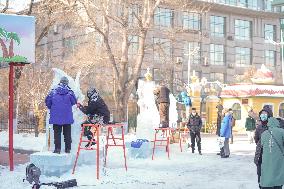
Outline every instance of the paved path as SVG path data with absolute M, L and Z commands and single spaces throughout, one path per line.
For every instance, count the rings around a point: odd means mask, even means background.
M 30 161 L 30 158 L 28 154 L 14 153 L 14 164 L 16 165 L 20 164 L 24 164 Z M 9 166 L 9 155 L 8 151 L 6 151 L 0 150 L 0 165 L 7 166 Z

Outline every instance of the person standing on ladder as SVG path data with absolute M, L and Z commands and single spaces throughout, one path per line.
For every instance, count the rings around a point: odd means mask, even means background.
M 167 87 L 162 84 L 162 85 L 157 87 L 154 91 L 156 107 L 157 105 L 160 117 L 160 127 L 164 128 L 168 128 L 169 126 L 169 113 L 170 99 L 169 97 L 170 91 Z

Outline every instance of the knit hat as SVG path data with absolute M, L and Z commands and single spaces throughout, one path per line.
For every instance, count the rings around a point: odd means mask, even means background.
M 97 93 L 96 89 L 94 87 L 90 87 L 87 92 L 87 97 L 90 98 L 91 98 L 91 96 L 95 93 Z
M 273 117 L 273 113 L 271 107 L 270 109 L 269 105 L 267 105 L 263 106 L 263 108 L 259 113 L 259 117 L 262 112 L 263 111 L 267 112 L 268 116 L 268 118 Z
M 61 83 L 65 85 L 68 85 L 69 83 L 69 81 L 67 77 L 63 76 L 60 80 L 60 84 Z

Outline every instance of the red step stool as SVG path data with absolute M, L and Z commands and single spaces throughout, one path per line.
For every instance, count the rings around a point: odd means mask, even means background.
M 108 147 L 112 146 L 115 147 L 123 147 L 124 158 L 125 162 L 125 168 L 127 172 L 127 167 L 126 156 L 125 147 L 124 130 L 124 124 L 108 124 L 107 126 L 106 124 L 107 131 L 106 140 L 107 144 L 105 146 L 106 151 L 105 160 L 105 164 L 106 166 L 106 161 L 107 157 Z M 115 137 L 113 133 L 113 129 L 117 129 L 115 128 L 122 128 L 121 137 Z M 119 144 L 116 142 L 121 141 L 122 141 L 122 145 L 121 143 Z M 109 141 L 110 141 L 114 142 L 110 144 Z
M 186 126 L 182 132 L 180 128 L 179 133 L 179 142 L 181 153 L 182 151 L 182 145 L 183 141 L 189 137 L 188 134 L 189 136 L 189 130 Z
M 154 144 L 152 156 L 152 160 L 154 160 L 154 155 L 156 146 L 164 146 L 166 147 L 166 151 L 168 155 L 168 159 L 170 159 L 170 147 L 169 149 L 170 142 L 170 138 L 172 134 L 172 129 L 170 128 L 155 128 L 155 138 L 153 142 L 154 142 Z M 162 134 L 162 140 L 161 138 L 157 138 L 157 135 L 159 132 L 160 131 L 164 132 Z M 160 144 L 155 144 L 158 142 L 160 142 Z M 166 144 L 161 144 L 164 142 L 166 142 Z
M 72 175 L 73 174 L 74 174 L 77 163 L 77 161 L 79 157 L 80 150 L 96 150 L 97 169 L 97 179 L 99 179 L 99 157 L 100 159 L 99 152 L 99 137 L 100 125 L 98 124 L 83 124 L 81 131 L 80 139 L 79 143 L 76 157 L 75 162 L 73 169 Z M 81 139 L 84 137 L 84 131 L 85 127 L 91 127 L 91 131 L 93 132 L 93 138 L 90 140 L 85 140 Z M 85 146 L 83 147 L 81 146 L 83 142 L 84 143 L 88 143 L 93 144 L 91 143 L 95 141 L 96 143 L 96 147 L 90 147 L 92 146 L 86 148 Z M 96 137 L 96 142 L 95 140 Z

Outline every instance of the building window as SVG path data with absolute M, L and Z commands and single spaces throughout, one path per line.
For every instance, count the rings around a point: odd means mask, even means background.
M 161 8 L 157 8 L 157 9 L 154 16 L 154 23 L 156 26 L 165 27 L 172 27 L 173 19 L 173 11 L 170 9 Z
M 154 68 L 153 70 L 154 74 L 153 72 L 153 77 L 155 81 L 158 81 L 162 79 L 161 72 L 162 71 L 158 68 Z
M 64 52 L 64 56 L 67 57 L 71 55 L 74 55 L 75 51 L 76 53 L 76 48 L 78 44 L 77 40 L 75 39 L 77 38 L 71 37 L 67 37 L 69 38 L 64 38 L 63 41 Z
M 238 103 L 234 103 L 232 107 L 233 113 L 233 118 L 236 120 L 241 120 L 241 105 Z
M 196 13 L 187 12 L 183 12 L 183 29 L 186 30 L 200 30 L 200 25 L 201 21 L 200 14 Z
M 128 17 L 129 22 L 129 26 L 133 27 L 137 27 L 138 25 L 138 21 L 137 16 L 138 18 L 140 14 L 141 16 L 141 6 L 140 6 L 136 4 L 134 5 L 132 5 L 129 9 L 129 19 Z
M 264 34 L 265 40 L 272 39 L 270 40 L 275 40 L 275 35 L 276 37 L 275 33 L 276 33 L 275 27 L 274 25 L 266 24 L 265 25 L 265 29 Z
M 282 30 L 284 27 L 284 19 L 280 19 L 280 26 Z M 284 11 L 283 10 L 283 12 L 284 12 Z
M 210 25 L 211 35 L 213 36 L 220 37 L 224 37 L 225 29 L 225 17 L 217 16 L 211 16 L 210 19 Z
M 222 45 L 210 44 L 210 64 L 213 65 L 224 65 L 224 46 Z
M 272 0 L 264 0 L 264 10 L 267 11 L 272 11 Z
M 171 41 L 169 39 L 157 38 L 154 37 L 153 39 L 154 47 L 154 52 L 153 54 L 155 63 L 156 62 L 171 62 L 172 58 L 172 48 Z
M 251 65 L 252 56 L 251 55 L 251 49 L 249 48 L 236 47 L 235 50 L 235 57 L 236 65 L 241 67 Z
M 257 10 L 257 0 L 240 0 L 239 2 L 239 6 L 248 8 L 252 9 Z
M 129 42 L 130 44 L 128 50 L 128 55 L 129 59 L 134 59 L 136 57 L 138 50 L 139 45 L 138 40 L 139 39 L 138 36 L 129 36 Z
M 281 103 L 279 107 L 279 117 L 284 118 L 284 103 Z
M 188 63 L 189 51 L 189 44 L 190 46 L 190 52 L 191 54 L 190 59 L 190 63 L 193 64 L 200 64 L 201 60 L 201 54 L 200 43 L 198 42 L 188 42 L 184 44 L 184 48 L 183 51 L 184 51 L 183 55 L 184 55 L 183 59 L 185 63 Z
M 209 79 L 210 77 L 209 81 L 213 81 L 211 82 L 216 81 L 217 81 L 217 80 L 221 82 L 222 83 L 224 83 L 225 79 L 224 74 L 222 73 L 210 73 Z
M 275 57 L 276 52 L 271 50 L 266 50 L 265 53 L 265 64 L 266 66 L 270 66 L 274 67 L 276 64 L 276 55 Z
M 250 21 L 242 20 L 237 20 L 239 19 L 235 20 L 235 35 L 236 39 L 243 40 L 250 40 L 251 38 L 251 23 Z
M 237 4 L 237 0 L 226 0 L 226 4 L 236 6 Z

